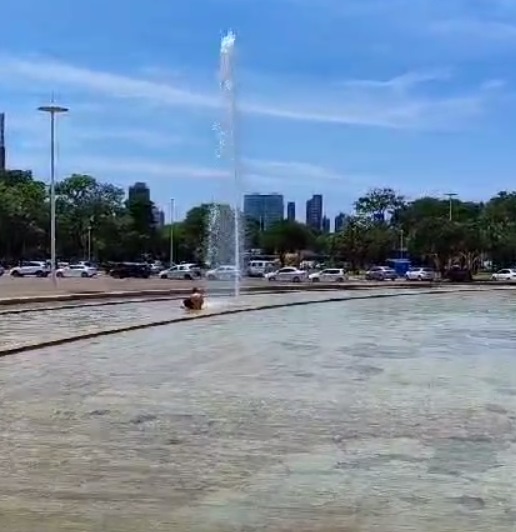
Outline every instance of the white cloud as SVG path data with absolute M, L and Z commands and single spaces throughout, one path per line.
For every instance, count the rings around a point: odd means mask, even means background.
M 244 162 L 244 168 L 251 174 L 272 177 L 278 180 L 290 180 L 306 182 L 315 180 L 336 182 L 337 181 L 344 181 L 345 177 L 340 173 L 334 170 L 324 167 L 308 163 L 296 161 L 274 161 L 268 160 L 246 159 Z
M 430 24 L 430 30 L 434 33 L 443 36 L 449 36 L 456 40 L 465 38 L 474 39 L 478 42 L 480 41 L 490 41 L 496 43 L 502 43 L 513 44 L 516 40 L 516 24 L 507 23 L 494 20 L 484 20 L 472 18 L 457 18 L 437 21 Z
M 69 132 L 77 141 L 86 140 L 104 142 L 108 140 L 117 140 L 150 148 L 158 148 L 182 144 L 189 141 L 181 136 L 170 135 L 166 133 L 145 129 L 121 127 L 117 129 L 87 128 L 89 129 L 75 129 Z
M 337 89 L 324 85 L 312 85 L 302 92 L 294 85 L 283 86 L 280 79 L 276 83 L 276 90 L 270 91 L 273 95 L 261 101 L 242 100 L 242 110 L 250 114 L 287 120 L 348 125 L 357 125 L 387 128 L 440 128 L 461 122 L 479 114 L 485 104 L 484 96 L 479 89 L 477 94 L 451 97 L 428 97 L 416 96 L 409 91 L 416 84 L 445 78 L 446 72 L 419 72 L 415 71 L 385 82 L 370 80 L 352 81 Z M 79 67 L 55 61 L 23 59 L 3 56 L 0 61 L 0 83 L 12 89 L 23 87 L 28 82 L 41 84 L 45 88 L 56 87 L 63 88 L 62 93 L 76 92 L 116 99 L 129 99 L 162 106 L 177 106 L 191 108 L 217 109 L 221 102 L 216 93 L 204 93 L 166 83 Z M 377 90 L 357 91 L 357 84 L 361 84 Z
M 434 82 L 446 81 L 450 79 L 451 75 L 450 69 L 435 69 L 437 70 L 417 71 L 408 72 L 390 79 L 384 80 L 346 80 L 340 85 L 352 89 L 391 90 L 397 92 L 405 92 L 418 86 L 424 84 Z

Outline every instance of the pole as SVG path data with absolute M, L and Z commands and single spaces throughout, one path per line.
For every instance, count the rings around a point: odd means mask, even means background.
M 449 221 L 452 222 L 453 220 L 453 198 L 458 195 L 455 193 L 449 193 L 445 195 L 448 197 L 449 203 Z
M 92 228 L 90 224 L 88 227 L 88 236 L 87 249 L 88 247 L 87 254 L 87 258 L 88 262 L 91 262 L 92 248 L 92 243 L 91 238 L 92 234 Z
M 50 231 L 51 233 L 51 276 L 54 286 L 57 286 L 56 265 L 56 208 L 55 185 L 55 112 L 50 112 L 50 125 L 51 129 L 50 133 L 51 137 L 50 172 L 50 189 L 51 223 Z
M 403 259 L 404 249 L 404 231 L 402 228 L 400 231 L 400 259 Z
M 171 269 L 174 265 L 174 234 L 175 212 L 175 201 L 172 197 L 170 207 L 171 207 L 170 216 L 170 259 L 169 266 Z
M 55 129 L 56 115 L 60 113 L 66 113 L 69 109 L 55 105 L 52 101 L 52 105 L 44 106 L 38 108 L 39 111 L 45 112 L 50 115 L 50 212 L 50 228 L 51 250 L 51 276 L 54 286 L 57 286 L 56 267 L 56 205 L 55 182 L 55 154 L 56 134 Z

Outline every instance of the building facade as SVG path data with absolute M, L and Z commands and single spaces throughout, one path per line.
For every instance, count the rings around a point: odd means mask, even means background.
M 0 112 L 0 171 L 6 171 L 6 158 L 5 137 L 5 114 Z
M 249 218 L 259 222 L 261 229 L 264 230 L 276 223 L 284 219 L 284 197 L 280 194 L 268 194 L 252 193 L 244 196 L 244 215 Z
M 346 226 L 348 218 L 344 213 L 339 213 L 335 218 L 334 222 L 335 232 L 341 232 Z
M 153 206 L 153 214 L 154 222 L 156 226 L 156 228 L 160 229 L 164 227 L 165 223 L 165 215 L 164 211 L 155 206 Z
M 306 225 L 310 227 L 315 230 L 320 231 L 322 230 L 323 208 L 323 195 L 317 194 L 312 196 L 312 198 L 307 201 L 306 206 Z
M 130 202 L 135 201 L 150 202 L 150 190 L 146 183 L 142 182 L 136 182 L 135 184 L 129 187 L 128 194 L 128 198 Z
M 290 201 L 287 205 L 287 220 L 291 221 L 295 221 L 296 219 L 296 207 L 295 202 Z
M 328 218 L 329 217 L 323 216 L 322 221 L 322 232 L 326 234 L 329 234 L 330 232 L 330 219 Z

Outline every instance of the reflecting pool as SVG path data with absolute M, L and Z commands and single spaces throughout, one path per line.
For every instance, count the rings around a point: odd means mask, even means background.
M 337 302 L 216 318 L 152 329 L 0 359 L 0 466 L 3 476 L 0 489 L 0 531 L 115 531 L 134 532 L 183 530 L 216 531 L 244 530 L 303 531 L 515 531 L 516 518 L 516 299 L 516 291 L 429 295 Z

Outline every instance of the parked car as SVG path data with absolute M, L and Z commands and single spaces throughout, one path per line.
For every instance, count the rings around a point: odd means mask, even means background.
M 308 279 L 313 282 L 343 282 L 347 277 L 346 271 L 343 269 L 333 268 L 329 268 L 318 272 L 311 273 L 308 277 Z
M 395 270 L 386 266 L 374 266 L 367 271 L 365 275 L 365 279 L 368 280 L 382 281 L 389 280 L 393 281 L 397 279 L 397 274 Z
M 207 271 L 206 274 L 206 278 L 209 280 L 215 280 L 224 281 L 233 280 L 238 277 L 239 278 L 242 276 L 235 266 L 231 265 L 222 265 L 218 267 Z
M 516 281 L 516 269 L 512 268 L 507 268 L 509 269 L 502 269 L 492 275 L 491 278 L 494 281 Z
M 473 278 L 471 270 L 466 268 L 462 268 L 457 265 L 451 267 L 445 274 L 445 278 L 452 282 L 472 282 Z
M 45 261 L 22 261 L 19 266 L 13 267 L 10 271 L 10 275 L 14 277 L 36 276 L 37 277 L 46 277 L 49 275 L 50 271 L 49 267 Z
M 56 276 L 62 278 L 70 277 L 71 278 L 75 278 L 79 277 L 84 278 L 89 278 L 93 277 L 97 275 L 97 269 L 92 267 L 81 264 L 72 265 L 57 269 L 56 272 Z
M 411 281 L 433 281 L 437 278 L 436 273 L 432 268 L 422 267 L 411 267 L 405 275 L 406 280 Z
M 273 261 L 263 260 L 250 260 L 248 267 L 248 275 L 251 277 L 263 277 L 267 273 L 273 272 L 276 268 Z
M 109 274 L 111 277 L 123 279 L 124 278 L 141 278 L 148 279 L 151 274 L 149 266 L 145 263 L 135 263 L 126 262 L 122 263 L 119 263 L 113 266 L 109 272 Z
M 155 261 L 149 265 L 150 270 L 152 275 L 157 275 L 162 271 L 165 269 L 165 268 L 161 262 L 162 261 Z
M 5 271 L 4 267 L 0 265 L 0 278 L 3 274 L 4 276 Z
M 197 265 L 192 263 L 186 264 L 181 264 L 165 270 L 160 273 L 159 276 L 160 279 L 178 280 L 193 280 L 201 278 L 202 274 L 201 268 Z
M 308 278 L 308 272 L 294 267 L 284 267 L 276 271 L 265 274 L 265 278 L 269 281 L 280 281 L 298 283 L 303 281 Z

